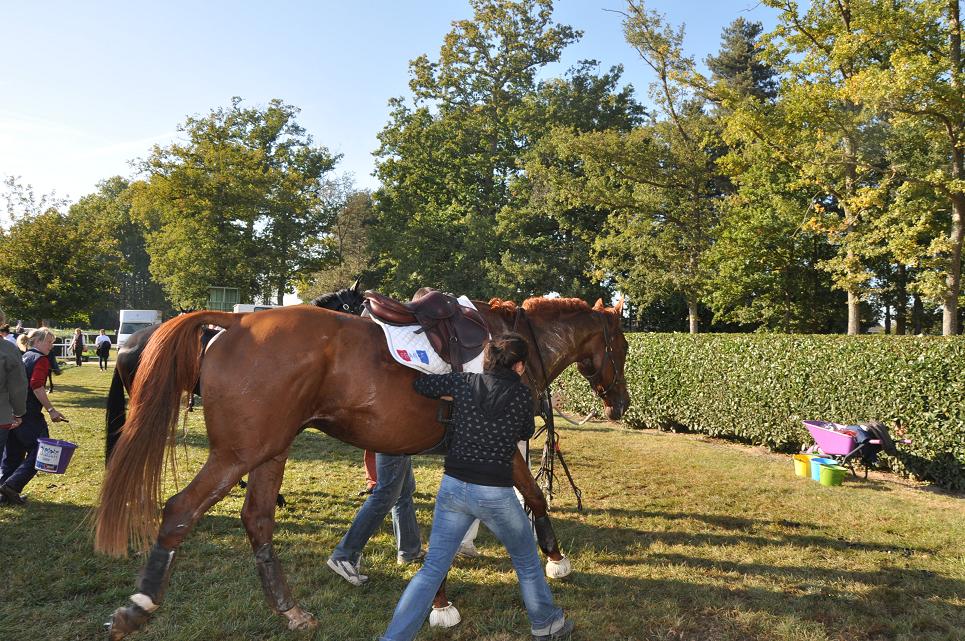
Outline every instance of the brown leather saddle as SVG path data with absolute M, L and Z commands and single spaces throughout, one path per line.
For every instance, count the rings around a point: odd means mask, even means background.
M 452 367 L 453 371 L 463 371 L 463 365 L 479 356 L 489 336 L 489 328 L 485 319 L 478 311 L 461 306 L 455 297 L 438 291 L 432 291 L 410 302 L 401 302 L 370 290 L 363 293 L 365 307 L 371 315 L 388 324 L 401 326 L 420 325 L 419 332 L 425 332 L 430 344 L 440 357 Z

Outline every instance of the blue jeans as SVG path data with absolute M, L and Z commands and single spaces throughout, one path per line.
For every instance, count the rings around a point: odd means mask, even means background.
M 399 456 L 376 454 L 377 484 L 355 517 L 350 527 L 330 556 L 337 560 L 346 560 L 353 564 L 357 563 L 363 548 L 382 523 L 386 515 L 391 511 L 398 555 L 404 560 L 413 560 L 421 551 L 422 544 L 413 501 L 415 486 L 411 457 L 407 455 Z
M 528 613 L 533 635 L 547 635 L 554 625 L 563 619 L 562 609 L 556 606 L 544 576 L 530 524 L 511 487 L 496 487 L 471 484 L 444 475 L 437 497 L 428 553 L 423 566 L 408 584 L 400 599 L 388 628 L 380 641 L 409 641 L 414 638 L 429 614 L 434 596 L 449 570 L 462 538 L 473 521 L 478 518 L 494 533 L 509 553 L 518 578 L 523 601 Z

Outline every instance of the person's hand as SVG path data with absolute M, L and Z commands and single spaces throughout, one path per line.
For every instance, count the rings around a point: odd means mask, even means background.
M 454 400 L 452 396 L 448 395 L 443 395 L 439 397 L 441 400 L 452 401 Z
M 14 416 L 12 420 L 10 429 L 14 429 L 18 427 L 22 424 L 22 417 L 18 417 Z
M 54 422 L 69 422 L 66 416 L 65 416 L 56 409 L 51 409 L 49 413 L 50 418 Z

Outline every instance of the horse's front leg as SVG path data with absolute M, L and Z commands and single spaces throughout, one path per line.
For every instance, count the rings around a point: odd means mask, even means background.
M 567 576 L 572 570 L 570 562 L 560 550 L 556 536 L 547 513 L 548 507 L 545 497 L 536 482 L 526 462 L 521 453 L 516 451 L 513 461 L 513 474 L 514 486 L 522 495 L 534 518 L 534 523 L 536 531 L 537 543 L 548 559 L 546 566 L 546 575 L 551 578 L 561 578 Z
M 242 510 L 242 519 L 255 556 L 258 573 L 266 599 L 272 610 L 287 617 L 289 630 L 311 629 L 319 625 L 314 616 L 297 605 L 285 578 L 281 565 L 273 549 L 272 541 L 277 493 L 281 485 L 288 453 L 287 451 L 261 464 L 250 473 L 245 503 Z

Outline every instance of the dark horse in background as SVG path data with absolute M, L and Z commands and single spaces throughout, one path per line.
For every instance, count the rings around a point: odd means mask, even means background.
M 319 622 L 296 603 L 272 546 L 275 502 L 292 442 L 300 431 L 311 426 L 356 447 L 388 454 L 417 454 L 438 445 L 446 429 L 436 419 L 438 402 L 416 394 L 411 385 L 419 373 L 395 363 L 388 351 L 381 328 L 371 321 L 307 306 L 296 306 L 248 314 L 197 312 L 170 320 L 159 327 L 143 353 L 131 399 L 130 417 L 109 463 L 96 514 L 95 548 L 101 552 L 124 557 L 131 539 L 140 550 L 152 545 L 131 604 L 115 610 L 109 627 L 114 641 L 142 627 L 161 603 L 168 584 L 176 550 L 201 516 L 248 473 L 249 481 L 242 516 L 269 607 L 286 617 L 290 629 L 314 628 Z M 498 300 L 475 303 L 494 335 L 516 329 L 532 343 L 527 370 L 535 401 L 550 382 L 574 362 L 604 403 L 606 416 L 618 420 L 629 405 L 624 372 L 627 344 L 621 329 L 622 300 L 615 308 L 605 308 L 601 300 L 592 308 L 580 299 L 529 299 L 521 306 Z M 204 392 L 204 414 L 209 443 L 209 456 L 193 481 L 167 501 L 158 523 L 162 468 L 167 450 L 173 447 L 181 396 L 193 389 L 199 378 Z M 539 545 L 552 560 L 563 559 L 549 520 L 546 501 L 521 454 L 517 453 L 513 462 L 514 482 L 536 519 Z M 198 345 L 203 326 L 211 324 L 226 328 L 201 360 Z
M 118 349 L 113 376 L 107 399 L 106 426 L 105 463 L 108 463 L 126 420 L 126 406 L 125 393 L 130 394 L 143 352 L 151 338 L 161 325 L 157 324 L 140 330 L 131 335 L 123 346 Z M 360 279 L 356 279 L 352 287 L 321 295 L 310 302 L 313 306 L 356 315 L 362 314 L 364 299 L 360 290 Z M 209 342 L 220 330 L 204 327 L 199 341 L 202 353 Z M 200 389 L 197 385 L 193 393 L 200 394 Z

